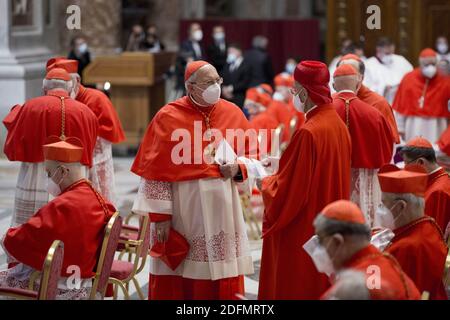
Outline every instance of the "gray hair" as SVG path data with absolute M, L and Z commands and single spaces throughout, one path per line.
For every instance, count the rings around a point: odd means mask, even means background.
M 268 43 L 268 39 L 265 37 L 260 35 L 253 37 L 252 43 L 253 47 L 258 48 L 264 49 L 266 48 Z
M 352 236 L 360 236 L 369 239 L 371 238 L 371 232 L 370 227 L 366 224 L 360 224 L 340 221 L 333 219 L 327 218 L 321 214 L 319 214 L 314 221 L 314 226 L 318 233 L 323 233 L 327 235 L 332 235 L 338 233 L 343 235 Z
M 67 81 L 56 79 L 44 79 L 43 82 L 43 89 L 44 91 L 48 91 L 57 89 L 61 89 L 69 93 L 70 93 L 73 87 L 73 81 L 71 80 Z
M 425 206 L 425 202 L 424 198 L 410 193 L 390 193 L 384 192 L 383 194 L 391 199 L 401 199 L 408 203 L 411 207 L 416 208 L 423 210 Z
M 367 283 L 365 275 L 363 272 L 351 270 L 344 270 L 337 275 L 337 278 L 332 291 L 332 297 L 328 297 L 331 299 L 346 300 L 371 300 L 370 292 L 367 286 Z

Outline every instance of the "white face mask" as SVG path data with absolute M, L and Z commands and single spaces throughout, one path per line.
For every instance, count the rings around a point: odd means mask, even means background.
M 225 33 L 221 32 L 217 32 L 219 33 L 215 33 L 213 36 L 214 40 L 219 41 L 223 41 L 225 38 Z
M 194 31 L 193 35 L 193 39 L 198 42 L 202 40 L 203 38 L 203 34 L 202 30 L 197 30 L 195 31 Z
M 85 53 L 88 51 L 88 47 L 87 43 L 84 43 L 80 45 L 79 48 L 79 52 L 84 54 Z
M 52 178 L 56 175 L 57 171 L 51 176 L 47 178 L 46 188 L 49 194 L 55 197 L 59 196 L 61 193 L 62 192 L 60 187 L 59 184 L 55 183 L 53 179 Z M 63 178 L 62 178 L 60 182 L 61 183 L 63 179 Z
M 424 77 L 431 79 L 436 75 L 437 71 L 437 67 L 434 65 L 428 65 L 422 68 L 422 73 Z
M 448 45 L 445 43 L 438 43 L 437 45 L 437 49 L 440 54 L 446 54 L 448 51 Z
M 382 204 L 377 208 L 377 209 L 375 213 L 374 220 L 374 227 L 377 228 L 385 228 L 391 230 L 395 230 L 396 226 L 395 223 L 396 221 L 400 216 L 394 219 L 394 217 L 392 213 L 392 209 L 397 205 L 395 203 L 390 210 L 389 208 L 388 208 Z
M 305 243 L 303 247 L 304 249 L 312 259 L 316 268 L 318 272 L 323 273 L 330 277 L 335 271 L 332 261 L 325 248 L 319 243 L 319 239 L 317 235 L 314 235 L 309 241 Z
M 286 72 L 292 75 L 294 73 L 296 66 L 296 65 L 292 63 L 288 63 L 287 65 L 286 63 L 285 70 Z
M 388 65 L 392 64 L 393 60 L 393 55 L 391 54 L 386 54 L 388 55 L 384 55 L 381 59 L 382 63 L 386 65 Z
M 221 88 L 219 84 L 215 83 L 204 90 L 199 88 L 201 90 L 203 90 L 202 95 L 203 100 L 209 105 L 207 106 L 214 105 L 219 101 L 221 94 Z
M 293 99 L 293 103 L 295 108 L 298 112 L 300 112 L 304 113 L 305 111 L 305 103 L 301 101 L 299 95 L 294 95 Z
M 227 62 L 228 64 L 232 64 L 237 60 L 237 56 L 235 54 L 231 53 L 227 56 Z

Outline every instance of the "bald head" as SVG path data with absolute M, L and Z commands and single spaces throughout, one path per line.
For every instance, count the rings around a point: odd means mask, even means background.
M 344 76 L 338 76 L 334 77 L 334 83 L 333 85 L 335 90 L 338 92 L 345 90 L 349 90 L 354 92 L 356 93 L 359 89 L 361 85 L 361 80 L 359 75 L 346 75 Z

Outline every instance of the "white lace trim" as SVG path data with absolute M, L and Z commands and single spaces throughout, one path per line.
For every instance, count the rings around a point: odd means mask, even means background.
M 141 179 L 139 190 L 134 203 L 132 211 L 139 214 L 157 213 L 166 214 L 172 214 L 173 206 L 172 198 L 173 199 L 172 187 L 171 183 L 167 182 L 152 181 L 144 179 Z

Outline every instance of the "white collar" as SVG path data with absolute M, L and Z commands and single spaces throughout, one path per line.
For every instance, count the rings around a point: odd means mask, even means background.
M 428 174 L 431 175 L 437 172 L 443 168 L 441 167 L 439 167 L 433 171 Z
M 306 116 L 312 111 L 318 107 L 316 104 L 315 106 L 314 106 L 309 110 L 306 112 L 305 116 Z
M 350 93 L 355 94 L 355 92 L 351 90 L 342 90 L 337 93 Z

